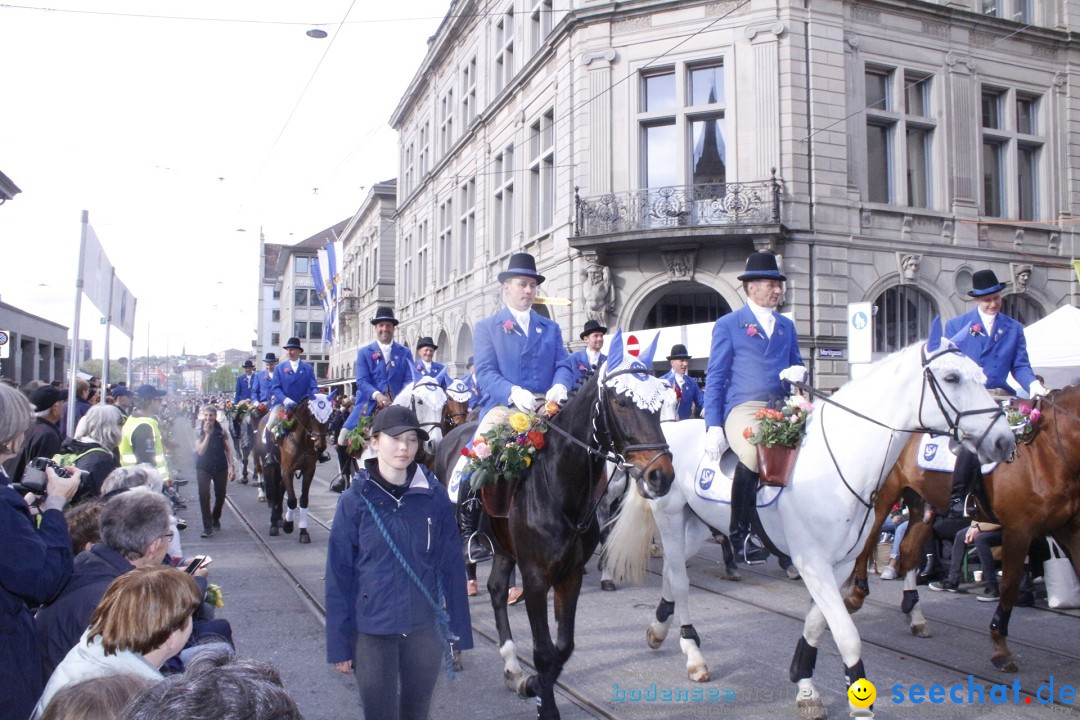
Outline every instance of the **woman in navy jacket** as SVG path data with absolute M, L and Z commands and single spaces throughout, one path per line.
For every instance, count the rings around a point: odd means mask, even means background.
M 40 526 L 36 527 L 26 502 L 11 486 L 7 474 L 0 467 L 0 565 L 0 635 L 3 651 L 0 656 L 0 720 L 25 720 L 31 713 L 44 687 L 31 608 L 44 603 L 58 593 L 72 573 L 73 562 L 70 538 L 62 511 L 68 500 L 73 496 L 79 485 L 79 473 L 75 472 L 68 478 L 61 478 L 48 469 L 47 493 L 42 508 Z M 16 389 L 0 384 L 0 462 L 17 455 L 22 446 L 24 433 L 34 419 L 31 407 L 24 396 Z
M 371 429 L 376 457 L 367 461 L 339 501 L 329 541 L 326 572 L 327 659 L 341 673 L 355 672 L 366 717 L 390 720 L 421 720 L 426 718 L 441 662 L 452 650 L 471 649 L 472 643 L 463 554 L 452 505 L 442 484 L 414 460 L 420 441 L 428 439 L 411 410 L 393 404 L 375 416 Z

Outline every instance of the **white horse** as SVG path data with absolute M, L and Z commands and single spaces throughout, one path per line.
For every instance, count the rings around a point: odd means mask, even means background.
M 818 645 L 827 626 L 843 658 L 848 685 L 865 676 L 859 634 L 844 605 L 840 587 L 848 578 L 871 527 L 872 496 L 896 461 L 910 433 L 919 428 L 946 430 L 986 462 L 1007 460 L 1015 452 L 1015 442 L 1007 423 L 984 386 L 985 376 L 979 367 L 950 344 L 931 353 L 940 340 L 940 325 L 936 323 L 929 342 L 912 345 L 874 364 L 865 375 L 846 384 L 832 397 L 833 404 L 817 401 L 788 487 L 760 489 L 757 498 L 761 526 L 774 546 L 791 557 L 813 599 L 791 666 L 790 677 L 798 685 L 797 706 L 802 717 L 824 717 L 826 713 L 812 679 Z M 704 461 L 704 424 L 683 422 L 664 426 L 675 459 L 676 481 L 668 495 L 656 504 L 665 546 L 664 594 L 661 603 L 669 618 L 673 608 L 685 622 L 681 642 L 691 680 L 708 680 L 708 671 L 686 608 L 688 591 L 684 560 L 709 535 L 706 526 L 691 513 L 701 512 L 715 527 L 726 527 L 729 504 L 703 505 L 697 489 L 705 481 L 728 483 L 736 460 L 727 454 L 719 466 Z M 620 517 L 608 543 L 609 562 L 616 576 L 642 574 L 645 570 L 625 561 L 615 540 L 624 518 Z M 649 627 L 649 645 L 658 646 L 667 631 L 667 624 L 658 622 Z M 631 522 L 640 522 L 638 506 L 649 508 L 649 504 L 632 502 L 623 510 Z M 684 523 L 663 519 L 680 513 Z

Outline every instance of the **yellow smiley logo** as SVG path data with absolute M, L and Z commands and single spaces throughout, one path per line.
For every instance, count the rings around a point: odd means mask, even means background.
M 862 678 L 853 683 L 848 690 L 849 703 L 858 708 L 867 708 L 871 706 L 876 698 L 876 689 L 874 685 L 864 678 Z

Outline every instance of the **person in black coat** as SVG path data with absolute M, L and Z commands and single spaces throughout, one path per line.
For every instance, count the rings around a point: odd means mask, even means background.
M 45 385 L 32 391 L 29 398 L 36 417 L 25 431 L 21 449 L 2 464 L 12 482 L 21 482 L 28 462 L 37 457 L 50 458 L 60 450 L 63 438 L 58 425 L 66 404 L 63 391 L 50 385 Z
M 124 416 L 119 408 L 105 404 L 98 404 L 90 409 L 79 422 L 73 438 L 66 439 L 62 445 L 60 454 L 85 473 L 81 481 L 80 488 L 74 499 L 76 504 L 86 497 L 99 497 L 102 484 L 111 472 L 120 466 L 117 451 L 122 434 Z
M 45 472 L 48 479 L 45 499 L 40 508 L 40 525 L 36 525 L 26 500 L 12 488 L 8 475 L 0 468 L 0 565 L 0 637 L 4 638 L 0 658 L 0 720 L 25 720 L 31 713 L 44 687 L 40 664 L 36 662 L 37 648 L 31 609 L 51 599 L 70 577 L 72 570 L 71 542 L 62 511 L 78 487 L 77 474 L 62 479 L 49 469 Z M 19 454 L 27 428 L 34 419 L 31 407 L 19 390 L 0 384 L 0 463 Z

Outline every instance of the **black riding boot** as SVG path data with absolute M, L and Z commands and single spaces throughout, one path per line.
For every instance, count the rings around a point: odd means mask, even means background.
M 760 477 L 740 462 L 736 467 L 732 485 L 731 510 L 731 519 L 729 536 L 736 560 L 752 564 L 763 563 L 768 557 L 768 551 L 754 543 L 750 538 L 756 493 Z
M 957 518 L 966 517 L 974 513 L 964 506 L 976 473 L 980 472 L 980 466 L 977 455 L 964 448 L 960 448 L 957 452 L 948 514 L 948 518 Z
M 489 538 L 479 531 L 482 508 L 480 500 L 476 491 L 469 491 L 467 495 L 462 501 L 459 508 L 459 527 L 463 543 L 464 556 L 467 563 L 475 563 L 490 559 L 493 555 Z

